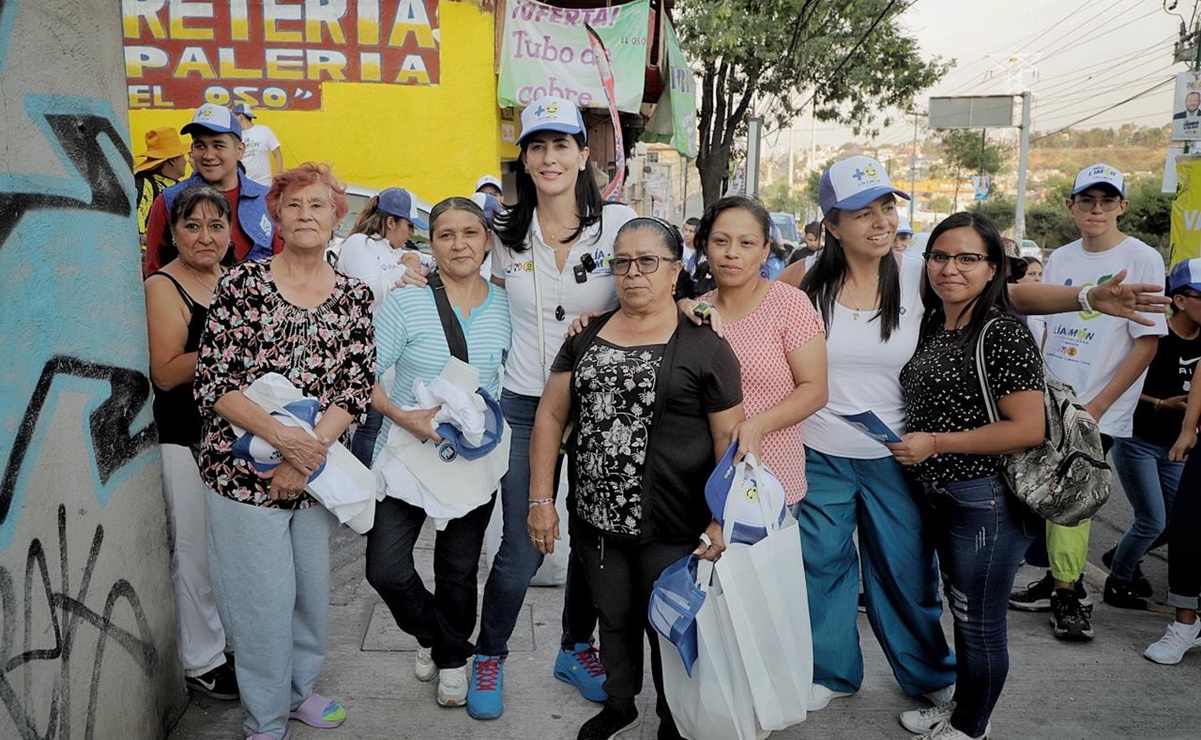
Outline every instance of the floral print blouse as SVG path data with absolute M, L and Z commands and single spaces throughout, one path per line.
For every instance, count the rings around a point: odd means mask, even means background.
M 372 293 L 358 280 L 337 272 L 333 291 L 321 305 L 307 310 L 285 301 L 270 276 L 270 261 L 245 262 L 229 270 L 217 285 L 200 345 L 194 393 L 202 414 L 203 430 L 199 463 L 202 480 L 219 494 L 235 500 L 264 507 L 292 509 L 307 508 L 315 503 L 307 493 L 294 501 L 271 501 L 268 497 L 270 481 L 259 477 L 246 461 L 233 457 L 231 450 L 236 438 L 231 424 L 214 411 L 214 404 L 229 392 L 241 390 L 266 373 L 275 372 L 287 377 L 304 395 L 317 398 L 323 412 L 336 404 L 360 422 L 366 413 L 374 382 L 375 353 L 371 311 Z M 349 443 L 349 435 L 345 432 L 339 442 Z

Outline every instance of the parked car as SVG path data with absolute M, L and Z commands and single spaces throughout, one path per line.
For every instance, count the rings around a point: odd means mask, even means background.
M 370 199 L 378 193 L 379 189 L 348 185 L 346 195 L 350 207 L 346 215 L 335 229 L 332 240 L 325 253 L 326 260 L 332 265 L 336 265 L 341 245 L 350 234 L 359 215 Z M 419 250 L 428 254 L 430 250 L 430 238 L 428 230 L 415 226 L 409 241 Z M 418 197 L 417 205 L 420 216 L 428 223 L 431 206 Z
M 793 215 L 781 212 L 772 212 L 770 215 L 772 220 L 779 232 L 781 244 L 789 254 L 800 243 L 800 239 L 797 221 Z
M 1021 257 L 1033 257 L 1041 261 L 1044 260 L 1043 251 L 1035 241 L 1028 239 L 1023 239 L 1020 248 Z

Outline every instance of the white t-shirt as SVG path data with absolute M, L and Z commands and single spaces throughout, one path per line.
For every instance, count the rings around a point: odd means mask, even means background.
M 1162 314 L 1147 315 L 1155 322 L 1152 327 L 1095 312 L 1087 313 L 1082 311 L 1046 316 L 1046 341 L 1043 350 L 1047 371 L 1074 389 L 1081 403 L 1088 403 L 1101 392 L 1133 347 L 1134 339 L 1143 336 L 1161 336 L 1167 334 L 1166 321 Z M 1165 262 L 1157 251 L 1134 237 L 1128 237 L 1116 246 L 1103 252 L 1086 252 L 1080 239 L 1055 250 L 1045 265 L 1043 283 L 1079 287 L 1094 285 L 1124 269 L 1128 271 L 1126 282 L 1165 285 Z M 1133 413 L 1146 375 L 1145 370 L 1100 419 L 1101 432 L 1116 437 L 1131 437 Z
M 280 148 L 281 144 L 272 130 L 264 124 L 257 124 L 251 128 L 243 131 L 242 140 L 245 147 L 245 151 L 241 160 L 246 169 L 247 177 L 261 184 L 269 186 L 273 178 L 271 158 L 271 152 Z
M 897 434 L 904 434 L 906 413 L 900 382 L 900 372 L 913 355 L 917 347 L 924 310 L 920 295 L 920 283 L 924 264 L 918 256 L 905 255 L 900 264 L 901 312 L 899 324 L 887 342 L 881 341 L 879 320 L 871 320 L 872 312 L 860 311 L 858 321 L 854 320 L 854 311 L 835 302 L 833 319 L 827 328 L 828 379 L 829 393 L 827 405 L 804 421 L 805 445 L 825 454 L 856 459 L 876 459 L 891 456 L 886 446 L 853 427 L 838 415 L 872 411 Z
M 373 310 L 377 310 L 406 271 L 405 267 L 400 261 L 400 257 L 404 254 L 404 250 L 393 249 L 387 239 L 377 239 L 357 232 L 346 238 L 340 247 L 337 265 L 337 269 L 348 276 L 360 279 L 370 288 L 373 294 Z
M 492 276 L 504 281 L 512 316 L 513 342 L 505 367 L 504 388 L 518 394 L 541 397 L 550 368 L 564 341 L 566 332 L 574 320 L 583 313 L 610 311 L 618 306 L 616 286 L 610 267 L 617 230 L 637 215 L 634 210 L 624 205 L 608 205 L 603 208 L 601 221 L 586 229 L 570 250 L 562 274 L 556 268 L 555 253 L 544 242 L 535 210 L 527 250 L 514 252 L 498 242 L 492 252 Z M 580 264 L 584 253 L 591 254 L 596 266 L 583 283 L 576 282 L 574 267 Z M 536 282 L 541 291 L 542 342 L 539 341 L 539 326 L 535 288 Z M 560 305 L 564 311 L 563 320 L 558 320 L 554 314 Z

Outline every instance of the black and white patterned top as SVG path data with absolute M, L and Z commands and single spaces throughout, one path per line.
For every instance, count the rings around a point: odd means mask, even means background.
M 989 421 L 974 362 L 974 346 L 966 352 L 952 346 L 963 330 L 949 331 L 939 327 L 924 337 L 913 357 L 902 370 L 901 381 L 907 412 L 907 431 L 912 432 L 948 432 L 967 431 L 987 425 Z M 1041 354 L 1026 325 L 1017 317 L 1005 314 L 989 325 L 984 342 L 985 366 L 990 387 L 997 400 L 1012 392 L 1044 389 L 1044 378 Z M 919 480 L 949 482 L 972 480 L 996 474 L 1004 463 L 1004 455 L 941 454 L 936 458 L 932 457 L 910 469 Z
M 634 536 L 640 534 L 642 515 L 642 480 L 656 395 L 656 384 L 665 345 L 619 347 L 598 337 L 585 351 L 574 376 L 576 403 L 580 404 L 576 465 L 579 473 L 575 494 L 576 512 L 585 522 L 605 532 Z

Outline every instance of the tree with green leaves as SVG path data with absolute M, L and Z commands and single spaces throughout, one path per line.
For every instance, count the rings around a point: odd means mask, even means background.
M 950 67 L 938 58 L 924 62 L 915 39 L 904 32 L 897 19 L 908 4 L 899 0 L 858 0 L 853 3 L 834 3 L 821 0 L 678 0 L 674 17 L 684 51 L 700 68 L 701 94 L 697 164 L 706 205 L 720 197 L 736 141 L 746 132 L 746 116 L 751 110 L 768 118 L 769 124 L 781 129 L 804 110 L 810 110 L 818 120 L 851 126 L 858 133 L 870 128 L 885 105 L 903 109 L 910 106 L 914 95 L 936 82 Z
M 987 139 L 983 130 L 961 129 L 950 129 L 940 135 L 943 161 L 951 171 L 953 180 L 957 187 L 965 177 L 969 177 L 974 174 L 991 175 L 999 174 L 1003 169 L 1010 153 L 1008 148 Z M 956 203 L 952 206 L 956 209 L 958 191 L 956 190 Z

